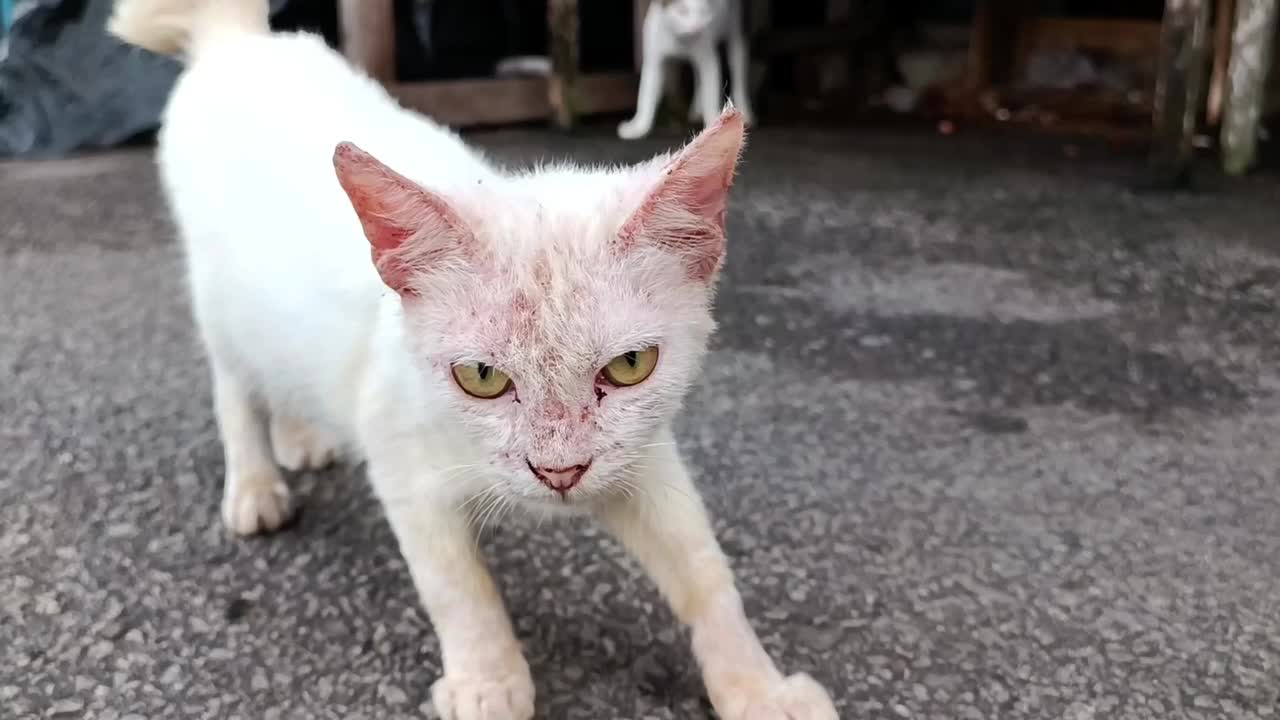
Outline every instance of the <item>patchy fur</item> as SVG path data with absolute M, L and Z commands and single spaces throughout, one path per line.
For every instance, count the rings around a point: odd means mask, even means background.
M 126 40 L 194 50 L 167 107 L 158 153 L 162 179 L 186 250 L 194 313 L 212 368 L 215 410 L 226 457 L 225 523 L 240 535 L 275 530 L 289 517 L 289 490 L 278 463 L 297 469 L 321 465 L 341 454 L 364 461 L 441 645 L 445 675 L 431 689 L 436 710 L 447 720 L 529 719 L 535 710 L 533 681 L 499 594 L 476 549 L 475 529 L 516 508 L 543 514 L 588 512 L 600 518 L 640 560 L 693 633 L 693 650 L 721 718 L 832 720 L 836 711 L 824 691 L 805 676 L 782 677 L 750 629 L 725 559 L 671 436 L 670 423 L 708 348 L 714 282 L 725 251 L 725 205 L 745 133 L 742 114 L 731 108 L 682 151 L 634 167 L 584 168 L 565 165 L 513 173 L 495 167 L 446 129 L 404 109 L 312 35 L 276 34 L 243 22 L 247 12 L 208 12 L 213 0 L 123 0 L 117 30 Z M 482 363 L 511 377 L 512 390 L 488 401 L 465 393 L 453 378 L 454 365 Z M 632 387 L 614 387 L 600 370 L 619 355 L 658 347 L 653 375 Z M 234 0 L 239 11 L 262 11 L 248 0 Z

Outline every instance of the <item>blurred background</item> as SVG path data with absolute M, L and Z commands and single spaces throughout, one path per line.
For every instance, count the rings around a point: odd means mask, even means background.
M 785 3 L 749 0 L 743 4 L 751 42 L 751 87 L 763 122 L 776 127 L 792 123 L 932 127 L 945 134 L 974 127 L 1057 135 L 1081 135 L 1150 148 L 1161 172 L 1178 180 L 1193 153 L 1220 153 L 1230 172 L 1241 172 L 1257 163 L 1258 141 L 1269 138 L 1267 126 L 1280 107 L 1275 53 L 1269 52 L 1275 14 L 1269 3 L 1237 0 L 1042 0 L 1034 3 L 1005 0 L 796 0 Z M 632 111 L 640 56 L 636 32 L 649 2 L 562 2 L 575 26 L 560 35 L 564 52 L 553 52 L 553 11 L 546 0 L 354 0 L 346 2 L 273 1 L 273 23 L 281 29 L 313 29 L 394 90 L 405 103 L 457 127 L 467 128 L 553 121 L 563 127 Z M 0 58 L 0 156 L 54 155 L 130 142 L 152 130 L 176 70 L 175 63 L 125 48 L 99 33 L 111 0 L 3 0 L 7 49 Z M 670 129 L 684 123 L 691 89 L 689 68 L 672 67 L 662 116 Z M 573 93 L 549 93 L 548 84 L 571 82 Z M 1233 59 L 1242 70 L 1234 83 L 1228 82 Z
M 729 257 L 717 292 L 718 335 L 676 427 L 763 644 L 786 670 L 810 672 L 831 691 L 843 718 L 957 720 L 1265 720 L 1280 708 L 1280 206 L 1275 0 L 750 0 L 751 87 L 758 114 L 729 207 Z M 357 466 L 289 478 L 302 512 L 285 531 L 263 539 L 232 540 L 217 518 L 224 469 L 205 361 L 186 300 L 184 262 L 154 168 L 154 131 L 179 64 L 119 44 L 102 33 L 110 0 L 0 0 L 6 32 L 0 46 L 0 718 L 420 718 L 429 712 L 429 685 L 440 673 L 439 647 L 384 519 Z M 675 65 L 657 127 L 646 140 L 619 141 L 616 124 L 634 111 L 638 63 L 635 29 L 647 3 L 595 0 L 272 0 L 276 27 L 314 29 L 408 104 L 452 126 L 502 165 L 524 169 L 552 157 L 601 164 L 642 161 L 689 138 L 690 71 Z M 539 718 L 709 720 L 712 716 L 688 644 L 648 579 L 591 523 L 539 524 L 518 517 L 481 538 L 537 680 Z

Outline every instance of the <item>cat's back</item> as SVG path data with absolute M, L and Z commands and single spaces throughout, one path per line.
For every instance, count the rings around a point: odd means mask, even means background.
M 195 230 L 187 242 L 202 242 L 205 226 L 225 228 L 214 241 L 230 252 L 236 242 L 250 243 L 260 264 L 278 252 L 291 262 L 345 268 L 358 259 L 368 266 L 368 247 L 355 216 L 336 179 L 332 162 L 335 145 L 347 140 L 399 163 L 402 173 L 443 189 L 490 173 L 482 159 L 468 149 L 455 134 L 399 106 L 378 83 L 356 71 L 314 34 L 239 35 L 205 51 L 180 77 L 166 109 L 160 139 L 160 167 L 180 224 Z M 295 257 L 305 247 L 306 260 Z
M 383 297 L 388 293 L 372 264 L 369 244 L 349 200 L 338 183 L 332 158 L 339 142 L 351 141 L 383 156 L 409 177 L 444 188 L 489 174 L 488 166 L 447 130 L 398 106 L 378 84 L 352 69 L 316 36 L 261 33 L 231 36 L 203 49 L 174 86 L 161 129 L 158 158 L 166 192 L 187 253 L 193 304 L 201 334 L 219 360 L 234 367 L 274 402 L 299 409 L 304 416 L 349 417 L 352 373 L 369 342 Z

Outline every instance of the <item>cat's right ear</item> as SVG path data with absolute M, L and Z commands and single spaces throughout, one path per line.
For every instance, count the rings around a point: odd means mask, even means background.
M 447 201 L 394 171 L 352 143 L 344 142 L 336 146 L 333 158 L 337 179 L 348 197 L 370 244 L 373 261 L 384 283 L 402 296 L 417 294 L 416 280 L 440 263 L 461 252 L 472 236 L 464 223 Z

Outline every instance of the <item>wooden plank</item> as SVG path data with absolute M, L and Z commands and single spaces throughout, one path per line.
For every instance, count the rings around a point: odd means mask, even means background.
M 1276 0 L 1239 0 L 1234 30 L 1231 55 L 1227 75 L 1227 95 L 1221 133 L 1223 170 L 1231 174 L 1242 174 L 1250 169 L 1255 162 L 1259 120 L 1264 106 L 1267 75 L 1271 68 L 1273 48 L 1280 14 Z
M 1224 102 L 1228 64 L 1231 52 L 1231 42 L 1235 11 L 1235 0 L 1217 0 L 1214 24 L 1213 59 L 1206 117 L 1207 123 L 1211 126 L 1219 126 Z
M 1026 17 L 1019 25 L 1014 64 L 1021 66 L 1034 51 L 1097 49 L 1131 57 L 1153 57 L 1159 52 L 1161 37 L 1161 22 L 1137 20 L 1084 18 Z
M 1208 30 L 1209 0 L 1166 0 L 1154 101 L 1154 140 L 1151 158 L 1152 180 L 1158 184 L 1182 184 L 1188 180 L 1194 151 L 1193 140 L 1198 112 L 1202 105 Z
M 638 84 L 638 75 L 631 73 L 593 73 L 578 76 L 579 106 L 579 115 L 607 114 L 634 110 Z
M 398 84 L 392 87 L 393 94 L 404 104 L 446 125 L 460 127 L 498 125 L 547 119 L 552 111 L 548 79 L 535 77 L 502 79 L 476 79 Z M 578 100 L 577 115 L 623 112 L 634 107 L 638 78 L 633 73 L 599 73 L 578 76 L 577 85 Z
M 866 32 L 866 28 L 861 24 L 846 20 L 837 20 L 821 26 L 772 31 L 764 31 L 758 38 L 753 54 L 765 57 L 787 56 L 835 50 L 847 49 L 855 39 Z
M 1159 21 L 1089 18 L 1025 17 L 1019 25 L 1013 64 L 1015 76 L 1021 76 L 1034 54 L 1049 52 L 1097 52 L 1121 58 L 1139 73 L 1134 79 L 1144 81 L 1137 89 L 1147 92 L 1151 89 L 1146 85 L 1154 76 L 1161 43 L 1161 25 Z
M 505 79 L 474 79 L 397 84 L 392 92 L 403 104 L 420 112 L 443 124 L 456 127 L 513 123 L 546 118 L 550 112 L 546 78 L 521 77 Z
M 551 68 L 547 89 L 552 122 L 558 128 L 569 129 L 574 125 L 580 99 L 577 84 L 579 61 L 579 21 L 577 0 L 548 0 L 548 22 Z
M 386 85 L 395 80 L 395 41 L 393 0 L 339 0 L 341 46 L 345 57 L 356 66 L 361 68 L 373 78 Z

